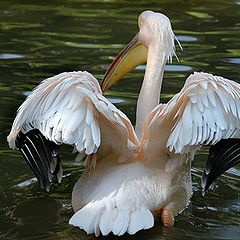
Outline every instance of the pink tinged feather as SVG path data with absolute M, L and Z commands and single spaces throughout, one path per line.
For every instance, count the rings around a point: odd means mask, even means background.
M 193 104 L 197 103 L 197 94 L 196 96 L 195 92 L 189 94 L 187 95 L 191 98 L 190 99 Z
M 118 112 L 114 112 L 114 116 L 116 121 L 117 122 L 122 126 L 125 128 L 126 128 L 125 124 L 124 123 L 119 115 L 119 113 Z
M 68 144 L 73 145 L 76 143 L 80 136 L 79 137 L 79 133 L 77 130 L 73 132 L 71 132 L 71 134 L 66 141 L 67 141 Z
M 210 128 L 213 129 L 215 128 L 215 122 L 214 117 L 212 113 L 212 109 L 208 108 L 207 107 L 203 113 L 203 118 L 205 123 L 207 123 Z
M 230 95 L 231 95 L 232 98 L 234 98 L 234 94 L 233 94 L 232 90 L 227 82 L 225 84 L 220 82 L 219 84 L 225 91 L 226 92 Z
M 98 148 L 100 146 L 101 138 L 100 133 L 100 129 L 97 121 L 93 120 L 92 124 L 91 125 L 91 129 L 94 145 Z
M 65 141 L 66 141 L 70 144 L 71 144 L 75 143 L 78 139 L 80 135 L 80 134 L 79 130 L 81 125 L 86 125 L 84 124 L 86 123 L 82 122 L 83 118 L 82 115 L 83 115 L 80 109 L 76 109 L 78 110 L 75 110 L 69 120 L 69 123 L 66 123 L 65 129 L 64 132 L 69 131 L 68 138 L 65 138 L 64 136 Z M 65 133 L 62 134 L 65 135 Z
M 137 146 L 129 139 L 127 139 L 127 145 L 130 150 L 137 150 Z
M 182 110 L 183 106 L 181 105 L 177 111 L 177 112 L 174 117 L 173 119 L 175 120 L 180 114 L 180 113 Z
M 177 131 L 173 134 L 175 135 L 174 137 L 173 144 L 175 148 L 175 152 L 178 153 L 180 152 L 183 146 L 182 145 L 179 138 L 182 131 L 182 127 L 183 125 L 182 120 L 181 118 L 178 124 L 175 129 Z
M 235 98 L 239 99 L 240 97 L 240 88 L 238 86 L 234 85 L 233 92 L 233 93 L 235 96 Z
M 202 114 L 200 113 L 198 108 L 196 104 L 193 104 L 192 107 L 192 118 L 194 123 L 199 127 L 201 127 L 203 125 L 203 121 Z
M 192 129 L 192 135 L 190 144 L 193 145 L 197 144 L 196 143 L 197 137 L 197 133 L 198 129 L 196 128 L 198 128 L 196 124 L 194 123 L 193 122 Z
M 174 145 L 175 151 L 175 153 L 182 153 L 182 151 L 184 147 L 181 143 L 179 139 L 176 143 L 175 147 Z
M 231 128 L 229 129 L 234 130 L 236 127 L 236 119 L 232 114 L 228 114 L 228 120 L 229 118 L 228 124 L 228 128 L 226 129 Z
M 60 119 L 58 122 L 58 131 L 64 131 L 66 122 L 68 122 L 69 113 L 66 112 L 66 111 L 59 109 L 60 110 L 56 113 L 57 115 L 55 119 Z
M 87 127 L 84 131 L 83 141 L 85 141 L 84 146 L 85 150 L 86 149 L 85 153 L 88 155 L 92 153 L 94 149 L 94 144 L 91 132 L 91 130 L 90 126 L 87 126 Z
M 224 134 L 224 138 L 227 138 L 225 139 L 230 138 L 231 138 L 235 131 L 236 130 L 234 130 L 230 128 L 228 128 Z
M 220 140 L 221 136 L 220 132 L 222 131 L 218 128 L 217 128 L 214 135 L 212 142 L 214 144 Z
M 69 121 L 67 121 L 65 122 L 65 126 L 63 130 L 63 136 L 64 142 L 69 143 L 67 144 L 72 144 L 78 139 L 74 139 L 75 134 L 73 133 L 78 132 L 77 129 L 79 125 L 78 119 L 79 113 L 79 111 L 74 111 L 69 117 Z
M 100 113 L 104 115 L 102 116 L 105 116 L 108 120 L 112 120 L 110 119 L 109 118 L 108 111 L 108 107 L 107 106 L 104 102 L 100 101 L 96 103 L 95 102 L 95 106 Z
M 240 106 L 239 108 L 240 104 L 240 100 L 238 99 L 236 102 L 236 106 L 238 106 L 237 109 L 237 116 L 239 120 L 240 118 Z
M 203 89 L 207 90 L 208 88 L 208 82 L 206 81 L 200 81 L 200 84 Z
M 207 145 L 211 143 L 213 139 L 214 133 L 215 132 L 210 129 L 209 132 L 209 136 L 207 141 L 206 144 Z
M 82 141 L 85 141 L 88 137 L 88 135 L 89 137 L 91 133 L 91 129 L 89 125 L 87 125 L 84 121 L 83 133 L 83 137 Z
M 202 101 L 201 96 L 198 95 L 197 105 L 200 112 L 203 112 L 204 107 Z
M 202 130 L 203 128 L 202 135 L 202 139 L 200 143 L 201 144 L 203 144 L 206 139 L 207 141 L 207 126 L 205 121 L 203 126 Z
M 111 110 L 113 112 L 119 111 L 118 110 L 112 103 L 108 101 L 107 103 L 108 105 L 109 110 Z M 105 99 L 105 101 L 106 101 L 106 100 Z
M 180 140 L 183 145 L 187 145 L 190 141 L 192 136 L 192 119 L 191 104 L 190 102 L 186 105 L 182 118 L 182 126 L 183 124 L 180 134 Z
M 229 97 L 228 96 L 228 100 L 230 104 L 230 110 L 234 117 L 237 117 L 237 111 L 235 101 L 233 98 Z
M 228 113 L 230 109 L 229 103 L 227 98 L 223 91 L 220 89 L 217 91 L 216 92 L 219 97 L 219 99 L 220 99 L 226 113 Z
M 209 104 L 207 96 L 206 91 L 202 91 L 201 93 L 201 97 L 203 105 L 206 107 L 208 107 Z
M 88 103 L 86 104 L 87 106 L 86 121 L 87 124 L 90 125 L 91 125 L 91 124 L 93 120 L 93 112 L 91 103 Z
M 74 93 L 72 96 L 72 97 L 68 105 L 68 109 L 71 109 L 72 111 L 76 110 L 80 107 L 84 100 L 83 99 L 83 95 Z
M 170 151 L 174 150 L 173 149 L 173 147 L 176 143 L 178 139 L 179 134 L 181 129 L 181 118 L 178 124 L 177 124 L 171 133 L 168 139 L 167 144 L 167 145 L 165 146 L 170 147 Z
M 202 136 L 203 126 L 198 128 L 198 132 L 197 137 L 198 135 L 197 140 L 197 144 L 201 143 L 202 139 Z
M 215 94 L 212 88 L 208 88 L 207 95 L 209 100 L 214 107 L 216 107 L 216 103 Z
M 223 107 L 221 104 L 220 105 L 219 103 L 217 107 L 212 109 L 212 112 L 211 112 L 215 121 L 215 126 L 216 128 L 220 128 L 222 130 L 226 129 L 226 120 Z
M 206 123 L 207 127 L 206 128 L 207 130 L 205 142 L 206 141 L 209 139 L 210 132 L 210 128 L 208 124 L 209 123 Z
M 218 87 L 215 81 L 209 81 L 212 86 L 213 86 L 217 91 Z

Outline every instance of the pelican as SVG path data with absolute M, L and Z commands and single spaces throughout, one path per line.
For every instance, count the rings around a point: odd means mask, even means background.
M 118 56 L 106 72 L 101 88 L 96 79 L 88 72 L 73 72 L 63 73 L 47 79 L 34 89 L 19 109 L 8 138 L 9 146 L 13 149 L 19 149 L 36 176 L 42 188 L 49 190 L 54 174 L 60 183 L 63 174 L 59 154 L 59 145 L 65 143 L 73 146 L 78 153 L 77 160 L 85 159 L 86 163 L 85 171 L 75 185 L 72 194 L 72 206 L 75 213 L 68 222 L 74 226 L 83 229 L 88 233 L 107 235 L 111 232 L 116 235 L 133 234 L 140 230 L 153 227 L 155 219 L 159 218 L 164 226 L 169 227 L 174 225 L 174 217 L 186 207 L 192 194 L 191 165 L 195 153 L 204 145 L 210 145 L 210 152 L 202 179 L 203 194 L 207 191 L 211 183 L 224 172 L 239 162 L 240 146 L 240 85 L 233 81 L 206 73 L 195 73 L 189 76 L 181 91 L 166 104 L 160 104 L 160 94 L 165 64 L 175 56 L 174 34 L 169 20 L 165 15 L 151 11 L 145 11 L 138 17 L 139 32 Z M 144 62 L 148 62 L 137 104 L 135 129 L 126 115 L 116 108 L 102 93 L 133 69 Z

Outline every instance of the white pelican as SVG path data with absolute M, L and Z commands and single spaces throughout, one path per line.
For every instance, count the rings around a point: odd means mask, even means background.
M 63 143 L 73 145 L 75 150 L 79 152 L 78 159 L 82 159 L 86 155 L 86 169 L 74 187 L 72 195 L 72 205 L 75 213 L 70 220 L 71 224 L 97 236 L 101 233 L 106 235 L 112 232 L 116 235 L 121 235 L 126 232 L 133 234 L 142 229 L 151 228 L 154 224 L 154 217 L 160 217 L 164 226 L 172 226 L 174 222 L 174 217 L 187 206 L 192 192 L 191 173 L 191 162 L 196 151 L 203 145 L 211 145 L 209 158 L 203 176 L 202 184 L 204 193 L 217 177 L 232 166 L 239 162 L 240 144 L 240 84 L 220 77 L 205 73 L 195 73 L 189 76 L 182 90 L 177 94 L 166 104 L 160 104 L 160 93 L 165 63 L 175 55 L 174 36 L 169 19 L 164 14 L 145 11 L 139 17 L 139 25 L 140 31 L 127 47 L 119 55 L 108 70 L 103 81 L 102 87 L 104 91 L 138 65 L 147 60 L 146 70 L 137 105 L 136 132 L 127 116 L 119 110 L 103 96 L 98 81 L 90 74 L 86 72 L 75 72 L 63 73 L 45 80 L 38 86 L 20 107 L 8 139 L 11 148 L 20 150 L 39 181 L 41 187 L 49 190 L 53 175 L 61 182 L 62 171 L 57 146 Z

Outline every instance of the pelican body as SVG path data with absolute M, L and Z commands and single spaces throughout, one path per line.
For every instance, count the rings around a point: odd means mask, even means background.
M 139 32 L 117 57 L 107 71 L 100 87 L 99 82 L 88 72 L 75 72 L 63 73 L 45 80 L 36 88 L 20 107 L 8 138 L 9 146 L 14 149 L 18 148 L 30 166 L 39 181 L 41 187 L 49 191 L 54 174 L 61 182 L 62 172 L 59 155 L 59 145 L 63 143 L 72 145 L 78 153 L 77 161 L 85 158 L 86 164 L 86 169 L 74 187 L 72 195 L 72 205 L 75 213 L 70 220 L 70 224 L 85 230 L 88 234 L 93 233 L 106 235 L 111 232 L 116 235 L 122 235 L 127 232 L 133 234 L 140 230 L 153 227 L 155 219 L 160 217 L 164 226 L 174 226 L 174 217 L 186 207 L 192 194 L 191 165 L 195 153 L 204 145 L 211 145 L 210 152 L 202 179 L 203 194 L 207 190 L 212 182 L 225 171 L 239 162 L 240 144 L 240 85 L 233 81 L 206 73 L 195 73 L 189 76 L 181 91 L 177 94 L 166 104 L 160 104 L 160 94 L 165 64 L 175 56 L 174 36 L 169 19 L 163 14 L 145 10 L 138 18 Z M 147 61 L 144 78 L 137 104 L 135 129 L 126 115 L 119 110 L 103 96 L 103 92 L 137 66 Z

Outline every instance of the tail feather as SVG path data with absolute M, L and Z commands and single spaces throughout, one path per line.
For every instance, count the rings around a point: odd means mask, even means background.
M 89 234 L 95 233 L 96 236 L 100 235 L 99 234 L 99 225 L 100 219 L 104 209 L 104 205 L 99 201 L 95 201 L 97 202 L 87 204 L 86 206 L 74 214 L 69 221 L 69 224 L 80 228 L 83 229 Z
M 100 227 L 99 227 L 101 219 L 101 215 L 100 213 L 96 219 L 94 226 L 94 232 L 96 237 L 98 237 L 100 234 Z
M 80 210 L 73 215 L 69 222 L 69 224 L 84 230 L 89 234 L 95 233 L 96 236 L 99 236 L 100 232 L 105 236 L 112 232 L 116 235 L 120 236 L 127 232 L 130 234 L 134 234 L 138 231 L 144 229 L 148 229 L 154 226 L 154 218 L 150 210 L 143 206 L 138 209 L 135 208 L 119 209 L 115 203 L 114 198 L 106 198 L 104 199 L 89 203 Z
M 113 230 L 112 232 L 116 235 L 120 236 L 124 234 L 127 230 L 129 225 L 130 217 L 130 216 L 129 212 L 125 211 L 121 211 L 123 212 L 118 212 L 118 214 L 116 219 L 113 223 Z
M 154 223 L 154 219 L 152 213 L 147 209 L 141 209 L 132 213 L 131 218 L 128 229 L 128 233 L 132 235 L 133 234 L 134 234 L 138 231 L 142 229 L 148 229 L 152 227 L 153 227 Z
M 101 217 L 100 225 L 99 226 L 101 230 L 102 235 L 106 236 L 107 235 L 111 232 L 113 231 L 113 224 L 112 224 L 115 220 L 117 216 L 118 210 L 117 212 L 117 208 L 112 208 L 114 209 L 104 211 Z

